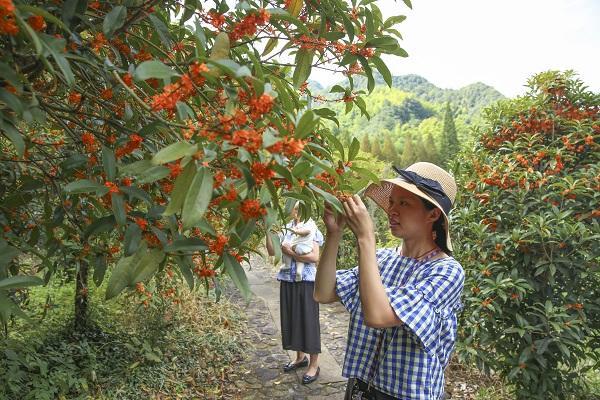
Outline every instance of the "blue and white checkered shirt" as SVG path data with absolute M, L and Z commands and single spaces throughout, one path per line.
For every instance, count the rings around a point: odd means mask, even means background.
M 292 268 L 287 269 L 283 265 L 278 272 L 277 279 L 279 281 L 295 282 L 296 266 L 296 261 L 292 258 L 290 266 Z M 302 273 L 302 281 L 307 281 L 314 282 L 316 277 L 316 263 L 305 263 Z M 310 219 L 304 223 L 304 227 L 310 229 L 314 229 L 314 241 L 320 246 L 322 246 L 324 242 L 324 238 L 321 232 L 318 228 L 315 222 L 311 219 Z M 290 241 L 295 234 L 290 230 L 296 226 L 295 222 L 292 219 L 285 227 L 284 231 L 279 236 L 280 243 L 284 243 L 286 241 Z
M 393 328 L 385 328 L 378 366 L 373 375 L 372 386 L 385 393 L 404 400 L 415 399 L 438 400 L 444 392 L 444 370 L 454 349 L 457 332 L 457 314 L 462 308 L 460 299 L 464 283 L 464 272 L 462 267 L 452 256 L 422 263 L 415 259 L 399 255 L 394 249 L 380 249 L 375 253 L 383 283 L 392 307 L 403 324 Z M 359 294 L 358 267 L 347 270 L 338 270 L 336 276 L 336 292 L 344 306 L 350 313 L 347 347 L 343 368 L 343 377 L 358 378 L 367 383 L 375 358 L 377 338 L 382 330 L 365 326 Z

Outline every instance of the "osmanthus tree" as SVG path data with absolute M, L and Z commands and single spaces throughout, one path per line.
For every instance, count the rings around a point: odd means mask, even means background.
M 459 354 L 474 360 L 481 368 L 498 372 L 514 385 L 517 399 L 550 399 L 583 398 L 581 392 L 586 371 L 597 370 L 600 365 L 600 183 L 600 95 L 590 91 L 570 72 L 551 72 L 538 74 L 530 80 L 527 94 L 516 99 L 503 101 L 485 111 L 485 121 L 474 149 L 460 160 L 457 166 L 463 190 L 453 223 L 457 234 L 457 256 L 466 268 L 465 305 L 460 324 Z
M 76 278 L 76 326 L 85 323 L 89 275 L 98 286 L 109 275 L 105 298 L 112 298 L 126 289 L 136 290 L 145 305 L 153 295 L 176 300 L 179 282 L 217 284 L 216 275 L 227 273 L 244 293 L 248 293 L 246 277 L 240 264 L 252 250 L 248 240 L 271 232 L 271 227 L 287 215 L 286 207 L 300 199 L 303 213 L 321 209 L 323 200 L 340 207 L 336 195 L 363 187 L 372 176 L 369 172 L 351 165 L 359 146 L 357 140 L 347 149 L 326 129 L 322 119 L 336 120 L 334 112 L 311 96 L 306 81 L 315 67 L 346 73 L 347 81 L 333 90 L 347 106 L 365 109 L 364 92 L 353 89 L 353 74 L 367 75 L 369 92 L 374 88 L 373 69 L 377 69 L 391 85 L 391 76 L 380 56 L 384 54 L 407 55 L 397 42 L 401 34 L 394 28 L 405 16 L 384 17 L 375 2 L 331 0 L 241 1 L 233 5 L 225 1 L 111 1 L 59 0 L 51 2 L 0 0 L 0 146 L 0 317 L 4 323 L 20 310 L 10 298 L 15 290 L 49 281 L 57 271 L 67 271 Z

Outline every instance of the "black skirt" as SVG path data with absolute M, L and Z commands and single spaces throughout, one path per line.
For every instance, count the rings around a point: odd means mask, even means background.
M 314 354 L 321 353 L 321 349 L 319 315 L 319 304 L 313 300 L 314 282 L 303 281 L 299 282 L 292 282 L 280 281 L 280 310 L 282 339 L 283 349 L 288 350 L 299 351 L 310 354 Z

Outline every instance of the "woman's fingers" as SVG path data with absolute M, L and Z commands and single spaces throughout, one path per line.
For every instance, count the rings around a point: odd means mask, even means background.
M 351 207 L 347 201 L 343 201 L 342 204 L 342 205 L 344 209 L 345 216 L 350 220 L 353 218 L 353 213 Z
M 361 208 L 365 208 L 366 210 L 366 207 L 360 196 L 356 195 L 353 195 L 352 197 L 357 207 Z

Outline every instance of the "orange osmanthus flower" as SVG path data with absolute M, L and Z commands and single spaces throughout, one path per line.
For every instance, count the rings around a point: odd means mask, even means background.
M 259 200 L 255 199 L 247 199 L 242 202 L 240 209 L 242 214 L 242 218 L 245 220 L 255 219 L 260 217 L 266 214 L 266 209 L 260 205 Z
M 27 21 L 32 28 L 36 31 L 41 31 L 45 29 L 47 25 L 43 17 L 39 15 L 33 15 L 29 17 Z
M 18 34 L 19 30 L 18 26 L 16 24 L 14 13 L 15 7 L 12 0 L 0 0 L 0 35 L 5 34 L 15 36 Z

